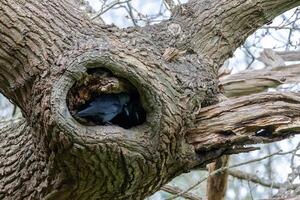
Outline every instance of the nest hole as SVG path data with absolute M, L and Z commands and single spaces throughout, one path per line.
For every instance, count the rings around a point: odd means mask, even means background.
M 271 137 L 275 129 L 273 129 L 275 128 L 271 126 L 267 126 L 265 127 L 264 127 L 260 129 L 255 132 L 255 136 L 264 137 Z
M 127 80 L 121 77 L 114 76 L 114 74 L 109 70 L 105 68 L 89 68 L 82 78 L 75 83 L 68 93 L 67 98 L 67 105 L 72 116 L 80 123 L 84 125 L 117 125 L 126 129 L 143 124 L 146 120 L 146 112 L 142 105 L 140 96 L 138 90 Z

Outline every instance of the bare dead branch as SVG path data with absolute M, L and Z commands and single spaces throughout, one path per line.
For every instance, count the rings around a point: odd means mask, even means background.
M 285 66 L 285 63 L 283 58 L 274 51 L 271 49 L 265 49 L 261 54 L 258 60 L 262 62 L 268 67 L 274 68 L 275 67 L 281 66 Z
M 172 10 L 175 8 L 175 4 L 173 0 L 165 0 L 163 1 L 167 8 L 168 9 L 171 11 Z
M 103 5 L 100 10 L 96 15 L 91 18 L 93 20 L 99 17 L 111 9 L 117 5 L 118 5 L 130 2 L 132 0 L 126 0 L 122 1 L 118 0 L 116 0 L 112 2 L 108 5 Z
M 193 144 L 198 151 L 206 151 L 214 148 L 231 147 L 235 144 L 239 145 L 240 144 L 269 142 L 273 142 L 287 137 L 292 134 L 298 133 L 300 129 L 300 95 L 293 93 L 261 93 L 257 94 L 228 100 L 215 105 L 203 108 L 201 110 L 196 118 L 196 126 L 188 131 L 187 136 L 187 141 L 191 144 Z
M 230 175 L 236 178 L 243 180 L 251 181 L 251 182 L 267 187 L 274 188 L 278 189 L 282 187 L 284 185 L 281 183 L 279 183 L 271 181 L 266 180 L 263 178 L 257 176 L 257 175 L 245 172 L 246 171 L 236 170 L 228 170 L 229 174 Z M 295 189 L 300 186 L 299 184 L 294 184 L 292 185 L 288 185 L 288 188 L 291 189 Z
M 282 57 L 285 61 L 300 61 L 300 51 L 285 51 L 283 52 L 277 52 L 278 55 Z
M 300 66 L 298 63 L 297 65 L 281 66 L 272 68 L 268 68 L 259 70 L 247 70 L 240 73 L 230 75 L 226 76 L 220 77 L 220 87 L 224 89 L 225 96 L 230 97 L 234 97 L 243 96 L 256 93 L 265 91 L 266 89 L 276 87 L 282 84 L 300 82 Z
M 268 29 L 283 30 L 300 30 L 300 28 L 289 27 L 277 26 L 264 26 L 260 28 L 263 29 Z
M 275 197 L 280 197 L 286 199 L 287 197 L 291 197 L 295 196 L 295 192 L 297 195 L 297 191 L 299 191 L 300 185 L 295 183 L 295 182 L 297 183 L 297 180 L 299 180 L 300 174 L 299 170 L 299 166 L 296 166 L 295 163 L 295 159 L 296 155 L 297 157 L 300 155 L 297 155 L 297 151 L 295 149 L 295 151 L 291 153 L 290 169 L 291 171 L 287 176 L 285 181 L 283 183 L 279 189 L 277 195 L 276 193 Z M 297 149 L 299 150 L 300 146 L 300 144 L 299 142 L 296 148 Z
M 179 194 L 183 192 L 183 190 L 177 187 L 168 185 L 166 185 L 162 187 L 162 190 L 171 194 L 175 195 Z M 201 200 L 201 198 L 197 197 L 193 194 L 189 193 L 182 193 L 184 194 L 180 195 L 180 197 L 184 197 L 185 199 L 192 200 Z
M 210 176 L 214 175 L 223 171 L 226 170 L 237 167 L 245 165 L 252 163 L 261 161 L 273 156 L 278 155 L 284 155 L 289 154 L 294 151 L 299 149 L 294 149 L 294 150 L 286 152 L 282 152 L 281 150 L 265 156 L 251 160 L 237 164 L 232 165 L 225 167 L 219 168 L 219 169 L 214 171 L 202 179 L 201 179 L 196 183 L 188 189 L 172 197 L 167 199 L 168 200 L 172 200 L 180 196 L 185 193 L 190 191 L 199 185 L 203 182 L 207 180 Z
M 207 180 L 207 187 L 206 191 L 207 200 L 214 200 L 218 199 L 220 200 L 224 199 L 226 193 L 228 180 L 228 170 L 225 170 L 221 172 L 214 175 L 209 176 Z M 209 173 L 213 173 L 212 172 L 221 168 L 227 167 L 229 164 L 229 155 L 223 155 L 223 156 L 217 159 L 212 163 L 208 164 L 207 166 Z
M 179 20 L 184 30 L 186 30 L 188 38 L 191 38 L 190 44 L 192 45 L 193 50 L 199 54 L 204 55 L 210 58 L 220 66 L 227 58 L 231 56 L 233 51 L 241 45 L 249 35 L 253 33 L 260 26 L 271 21 L 276 16 L 300 4 L 298 0 L 287 1 L 285 0 L 278 0 L 270 1 L 266 0 L 238 1 L 232 1 L 226 0 L 218 1 L 214 0 L 204 1 L 192 0 L 182 6 L 182 10 L 175 15 L 173 21 Z M 193 26 L 193 30 L 189 28 Z

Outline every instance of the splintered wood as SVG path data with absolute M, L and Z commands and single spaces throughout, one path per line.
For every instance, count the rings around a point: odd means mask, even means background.
M 188 131 L 187 136 L 187 140 L 196 147 L 196 150 L 205 151 L 212 148 L 229 147 L 235 145 L 251 144 L 276 141 L 287 137 L 300 131 L 300 95 L 293 93 L 261 93 L 253 95 L 234 99 L 230 99 L 215 105 L 207 107 L 201 109 L 196 118 L 196 126 Z M 271 130 L 270 134 L 263 135 L 259 134 L 263 130 Z

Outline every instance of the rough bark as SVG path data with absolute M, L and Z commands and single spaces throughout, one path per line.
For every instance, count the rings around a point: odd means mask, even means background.
M 197 165 L 203 165 L 224 154 L 241 151 L 232 148 L 232 144 L 238 145 L 263 141 L 272 141 L 285 137 L 291 127 L 287 124 L 296 125 L 298 114 L 286 117 L 286 121 L 279 122 L 282 118 L 265 117 L 262 111 L 268 111 L 267 107 L 258 113 L 255 123 L 271 126 L 274 122 L 275 134 L 270 137 L 252 136 L 247 125 L 252 120 L 244 118 L 225 124 L 221 121 L 231 116 L 225 108 L 236 110 L 237 115 L 244 113 L 233 105 L 246 106 L 237 102 L 222 103 L 206 109 L 200 108 L 216 103 L 218 95 L 217 72 L 222 63 L 243 41 L 246 37 L 258 27 L 284 11 L 300 4 L 299 0 L 283 1 L 252 0 L 192 1 L 175 9 L 172 19 L 153 26 L 123 29 L 94 23 L 89 20 L 76 8 L 77 4 L 73 1 L 47 0 L 36 1 L 32 0 L 2 0 L 0 6 L 0 91 L 21 108 L 24 118 L 20 121 L 1 129 L 0 136 L 0 197 L 4 199 L 142 199 L 156 191 L 163 185 L 179 174 L 189 170 Z M 117 126 L 85 126 L 79 123 L 71 116 L 66 103 L 67 94 L 73 84 L 83 76 L 87 69 L 93 67 L 106 67 L 117 76 L 129 80 L 139 91 L 143 105 L 147 113 L 147 120 L 143 125 L 126 130 Z M 282 107 L 282 115 L 290 109 L 297 109 L 298 99 L 285 96 L 270 95 L 267 99 Z M 225 114 L 211 119 L 219 122 L 214 125 L 209 121 L 210 113 L 206 113 L 206 117 L 200 114 L 208 110 L 222 108 Z M 259 102 L 253 102 L 248 105 L 259 108 Z M 236 125 L 243 124 L 246 128 Z

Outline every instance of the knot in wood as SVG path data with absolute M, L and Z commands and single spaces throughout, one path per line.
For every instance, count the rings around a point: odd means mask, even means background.
M 173 23 L 168 26 L 168 30 L 172 35 L 176 37 L 177 36 L 178 36 L 182 33 L 182 29 L 180 25 L 175 23 Z

